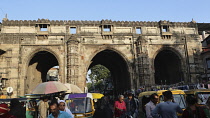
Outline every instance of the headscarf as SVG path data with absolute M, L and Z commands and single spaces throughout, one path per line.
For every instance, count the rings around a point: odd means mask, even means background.
M 63 100 L 59 100 L 58 103 L 59 105 L 62 101 L 65 105 L 65 107 L 64 111 L 66 112 L 74 118 L 74 116 L 70 110 L 69 110 L 65 101 Z

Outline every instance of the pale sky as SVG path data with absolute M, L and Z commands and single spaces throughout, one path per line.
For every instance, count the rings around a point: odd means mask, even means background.
M 9 20 L 37 20 L 38 18 L 43 19 L 41 18 L 52 20 L 98 20 L 107 19 L 115 21 L 153 21 L 168 20 L 174 22 L 189 22 L 193 19 L 197 22 L 201 23 L 205 22 L 206 23 L 210 23 L 210 0 L 0 0 L 0 23 L 7 13 Z

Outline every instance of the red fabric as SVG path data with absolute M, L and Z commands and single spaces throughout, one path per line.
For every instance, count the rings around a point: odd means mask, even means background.
M 3 103 L 4 104 L 0 104 L 0 113 L 3 114 L 7 113 L 8 111 L 8 105 Z
M 3 103 L 1 104 L 0 105 L 0 118 L 17 118 L 14 116 L 9 114 L 8 111 L 8 105 Z
M 120 102 L 121 101 L 115 101 L 114 107 L 115 109 L 115 117 L 119 117 L 124 113 L 126 112 L 126 105 L 124 101 Z M 120 110 L 119 111 L 119 109 L 120 109 Z

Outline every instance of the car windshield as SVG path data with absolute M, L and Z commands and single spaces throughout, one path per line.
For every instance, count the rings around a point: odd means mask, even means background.
M 92 107 L 91 100 L 90 98 L 71 98 L 67 100 L 66 99 L 67 106 L 70 110 L 72 113 L 85 113 L 90 112 L 92 111 Z
M 174 101 L 179 104 L 179 106 L 183 109 L 187 108 L 186 107 L 186 103 L 184 97 L 184 95 L 182 94 L 173 94 Z M 164 102 L 163 96 L 161 94 L 160 98 L 160 102 Z
M 210 93 L 205 92 L 207 93 L 202 92 L 200 94 L 199 92 L 197 96 L 198 98 L 198 104 L 206 104 L 206 102 L 208 99 L 210 95 Z

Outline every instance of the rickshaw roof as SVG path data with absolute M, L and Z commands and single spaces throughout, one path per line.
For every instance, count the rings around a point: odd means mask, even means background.
M 139 94 L 139 97 L 148 96 L 152 95 L 153 93 L 157 93 L 157 91 L 145 91 L 147 92 L 143 92 Z
M 18 96 L 18 97 L 22 98 L 35 99 L 40 99 L 40 96 Z
M 94 99 L 101 99 L 104 95 L 100 93 L 76 93 L 74 94 L 67 94 L 65 97 L 65 99 L 74 98 L 83 98 L 88 97 Z
M 67 94 L 65 97 L 65 99 L 74 98 L 83 98 L 88 97 L 93 98 L 91 93 L 76 93 L 74 94 Z
M 94 100 L 95 99 L 100 99 L 105 95 L 98 93 L 91 93 Z
M 188 94 L 193 94 L 194 95 L 198 93 L 210 93 L 210 89 L 193 89 L 191 90 L 186 90 L 185 93 Z
M 157 95 L 162 95 L 163 91 L 164 92 L 169 90 L 157 90 L 159 91 L 149 91 L 143 92 L 139 94 L 139 98 L 145 96 L 149 96 L 153 94 L 154 93 L 159 94 Z M 183 90 L 170 90 L 172 93 L 173 94 L 185 94 Z
M 25 96 L 17 96 L 21 98 L 36 99 L 41 99 L 39 98 L 43 95 L 39 94 L 25 94 Z
M 9 98 L 10 99 L 0 99 L 0 102 L 9 102 L 13 99 L 15 98 Z M 20 101 L 27 101 L 27 98 L 16 98 L 17 99 Z

